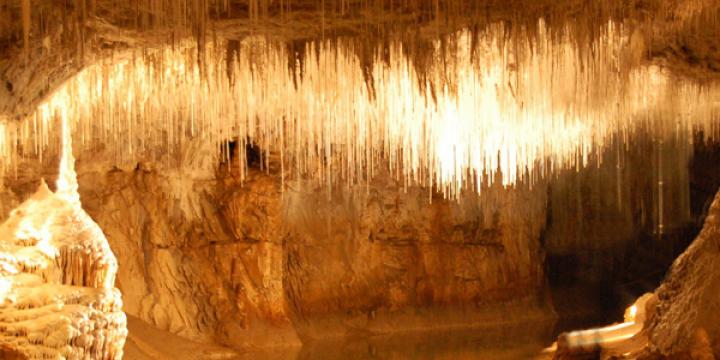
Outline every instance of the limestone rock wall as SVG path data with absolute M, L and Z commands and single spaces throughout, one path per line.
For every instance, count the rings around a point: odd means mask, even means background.
M 253 170 L 250 178 L 240 185 L 232 169 L 196 163 L 202 156 L 191 155 L 184 171 L 160 171 L 147 164 L 122 170 L 107 171 L 81 159 L 78 165 L 80 191 L 84 206 L 104 231 L 120 263 L 117 284 L 123 294 L 125 311 L 159 327 L 190 338 L 240 347 L 296 345 L 303 339 L 445 327 L 460 327 L 552 316 L 551 305 L 547 302 L 540 235 L 545 222 L 546 196 L 545 188 L 484 189 L 481 202 L 475 195 L 464 196 L 460 203 L 434 195 L 431 204 L 427 190 L 409 188 L 407 193 L 385 173 L 367 186 L 335 189 L 331 192 L 313 182 L 291 181 L 282 192 L 280 176 Z
M 154 325 L 192 339 L 241 347 L 296 345 L 307 339 L 445 327 L 463 327 L 551 315 L 543 270 L 545 251 L 596 251 L 627 239 L 604 237 L 602 230 L 621 231 L 629 238 L 643 215 L 652 227 L 653 181 L 652 147 L 645 147 L 647 153 L 627 154 L 621 171 L 620 198 L 627 206 L 618 208 L 616 163 L 608 160 L 600 169 L 587 169 L 529 187 L 482 189 L 481 195 L 465 194 L 460 201 L 447 201 L 423 188 L 405 189 L 388 174 L 381 173 L 367 186 L 339 186 L 331 191 L 311 181 L 285 180 L 285 191 L 274 164 L 269 174 L 254 168 L 245 183 L 238 182 L 235 165 L 220 164 L 213 147 L 202 145 L 187 149 L 179 169 L 169 170 L 162 165 L 142 162 L 115 168 L 102 151 L 79 155 L 78 172 L 83 206 L 103 230 L 119 262 L 117 285 L 124 295 L 124 311 Z M 7 177 L 2 197 L 10 204 L 25 197 L 38 173 L 52 180 L 40 165 L 23 166 L 18 178 Z M 667 214 L 669 220 L 678 221 L 686 195 L 680 192 L 687 181 L 682 172 L 668 167 L 666 206 L 679 212 Z M 688 156 L 676 151 L 663 158 L 671 165 L 683 168 Z M 564 197 L 583 196 L 582 208 L 574 208 Z M 606 209 L 618 209 L 618 216 L 607 216 Z M 573 192 L 573 184 L 589 191 Z M 645 216 L 636 209 L 647 206 Z M 584 225 L 582 232 L 571 227 Z M 552 204 L 570 204 L 561 208 Z
M 381 175 L 366 188 L 358 187 L 327 194 L 309 184 L 292 183 L 284 196 L 284 211 L 288 238 L 285 242 L 285 289 L 301 335 L 320 338 L 324 333 L 345 334 L 357 331 L 383 331 L 453 327 L 539 317 L 540 309 L 549 309 L 542 296 L 544 286 L 543 255 L 539 240 L 545 217 L 545 193 L 540 189 L 522 189 L 504 190 L 499 187 L 484 190 L 481 201 L 474 195 L 467 195 L 458 203 L 436 197 L 431 204 L 426 190 L 411 188 L 405 193 L 400 185 Z M 528 305 L 523 311 L 520 304 Z

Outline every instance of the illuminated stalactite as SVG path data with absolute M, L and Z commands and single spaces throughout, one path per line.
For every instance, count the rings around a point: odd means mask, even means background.
M 391 43 L 385 57 L 379 48 L 367 76 L 351 41 L 310 42 L 292 67 L 288 66 L 288 53 L 283 45 L 256 37 L 244 39 L 237 53 L 225 51 L 227 46 L 222 40 L 202 51 L 205 62 L 198 62 L 196 49 L 190 44 L 129 57 L 124 60 L 105 60 L 86 68 L 57 90 L 24 123 L 5 122 L 1 141 L 5 168 L 11 168 L 20 143 L 24 153 L 43 153 L 50 143 L 49 122 L 57 115 L 72 121 L 79 148 L 110 147 L 117 164 L 150 159 L 173 166 L 191 137 L 204 139 L 219 145 L 237 139 L 242 149 L 250 140 L 266 152 L 280 153 L 282 172 L 313 178 L 326 184 L 362 183 L 371 178 L 379 166 L 386 166 L 407 185 L 433 187 L 452 199 L 466 189 L 477 191 L 499 178 L 505 187 L 546 177 L 561 168 L 579 168 L 602 160 L 599 155 L 615 135 L 627 140 L 639 129 L 651 131 L 658 139 L 693 128 L 704 128 L 707 134 L 716 135 L 717 102 L 720 94 L 716 87 L 704 87 L 672 78 L 656 66 L 623 69 L 620 63 L 630 38 L 622 26 L 610 21 L 589 48 L 578 47 L 570 29 L 552 35 L 541 21 L 535 31 L 509 38 L 502 25 L 492 25 L 477 35 L 464 30 L 436 43 L 422 76 L 400 42 Z M 242 164 L 241 177 L 248 171 Z

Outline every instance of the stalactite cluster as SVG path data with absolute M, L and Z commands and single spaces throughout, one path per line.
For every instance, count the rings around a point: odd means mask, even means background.
M 614 135 L 627 141 L 638 130 L 649 131 L 656 139 L 697 128 L 710 136 L 717 134 L 718 88 L 677 80 L 655 66 L 624 68 L 623 63 L 631 37 L 622 26 L 610 21 L 590 46 L 579 46 L 570 27 L 560 33 L 550 33 L 542 21 L 531 31 L 508 33 L 500 23 L 478 32 L 460 31 L 433 43 L 422 72 L 401 41 L 377 48 L 367 66 L 357 54 L 353 40 L 308 42 L 301 54 L 289 54 L 284 44 L 261 37 L 246 38 L 238 46 L 222 40 L 204 45 L 203 51 L 198 51 L 193 43 L 101 61 L 88 67 L 62 86 L 23 122 L 6 122 L 2 139 L 5 168 L 11 168 L 17 154 L 41 154 L 52 143 L 49 130 L 56 115 L 73 122 L 78 144 L 85 149 L 107 148 L 119 165 L 146 159 L 173 166 L 191 138 L 201 138 L 227 150 L 227 142 L 236 140 L 241 148 L 254 143 L 263 151 L 263 168 L 270 168 L 270 154 L 278 154 L 281 176 L 309 177 L 328 184 L 354 184 L 369 181 L 379 166 L 387 166 L 405 186 L 420 185 L 454 198 L 463 190 L 476 191 L 498 179 L 506 186 L 522 181 L 534 182 L 560 168 L 579 168 L 602 160 L 599 154 Z M 244 152 L 240 152 L 241 178 L 247 172 Z

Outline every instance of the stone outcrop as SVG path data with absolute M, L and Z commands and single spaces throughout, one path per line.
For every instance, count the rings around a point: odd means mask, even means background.
M 406 190 L 388 174 L 379 173 L 369 185 L 328 189 L 312 181 L 286 180 L 284 188 L 272 162 L 269 174 L 254 168 L 244 183 L 238 182 L 235 165 L 220 164 L 211 146 L 196 144 L 187 151 L 179 170 L 169 170 L 158 164 L 144 162 L 112 169 L 101 151 L 81 154 L 78 166 L 80 192 L 84 208 L 101 226 L 120 264 L 117 285 L 123 293 L 124 311 L 153 325 L 188 338 L 244 348 L 299 344 L 312 339 L 450 327 L 456 328 L 551 317 L 543 266 L 547 243 L 548 195 L 573 194 L 571 189 L 547 191 L 547 184 L 504 189 L 500 186 L 482 189 L 481 195 L 465 195 L 457 202 L 415 187 Z M 39 169 L 27 168 L 18 179 L 7 179 L 9 187 L 20 192 L 7 194 L 10 201 L 20 197 Z M 575 216 L 551 216 L 555 228 L 575 220 Z M 582 238 L 565 231 L 562 236 L 582 248 Z M 650 181 L 637 175 L 625 174 L 631 181 Z M 583 219 L 596 228 L 601 217 Z M 584 186 L 595 184 L 593 178 L 578 181 Z
M 282 186 L 278 176 L 254 171 L 243 185 L 235 181 L 231 171 L 216 177 L 215 168 L 188 166 L 168 171 L 143 164 L 134 169 L 110 170 L 89 166 L 82 170 L 80 189 L 88 212 L 100 223 L 119 259 L 118 285 L 125 293 L 125 310 L 157 326 L 188 337 L 238 346 L 293 345 L 306 338 L 433 328 L 440 324 L 450 327 L 534 318 L 545 308 L 542 243 L 548 197 L 543 186 L 484 189 L 480 200 L 470 194 L 457 203 L 441 199 L 418 188 L 405 189 L 383 173 L 366 187 L 347 187 L 330 190 L 298 179 Z M 18 39 L 20 25 L 7 20 L 19 13 L 14 4 L 0 10 L 5 45 L 0 66 L 0 114 L 10 119 L 29 112 L 51 90 L 95 57 L 90 47 L 125 48 L 175 41 L 177 24 L 188 22 L 200 42 L 206 35 L 206 22 L 215 30 L 239 37 L 255 31 L 256 24 L 230 17 L 224 21 L 205 17 L 206 9 L 189 11 L 190 18 L 165 17 L 163 12 L 118 11 L 116 2 L 97 1 L 88 14 L 74 5 L 47 3 L 48 8 L 33 9 L 32 24 L 21 29 L 33 42 L 21 52 Z M 58 244 L 47 265 L 33 263 L 48 251 L 35 234 L 16 236 L 22 216 L 39 216 L 15 211 L 1 231 L 8 240 L 3 277 L 30 274 L 10 283 L 18 298 L 6 297 L 8 314 L 33 310 L 19 301 L 24 290 L 76 286 L 81 290 L 52 290 L 62 302 L 77 301 L 94 324 L 110 319 L 105 325 L 86 325 L 98 334 L 76 339 L 68 327 L 56 336 L 33 336 L 40 328 L 7 327 L 9 333 L 29 334 L 30 343 L 8 339 L 15 346 L 0 353 L 15 354 L 36 347 L 33 341 L 71 342 L 58 353 L 117 356 L 124 328 L 117 291 L 113 287 L 115 268 L 111 253 L 104 243 Z M 629 8 L 640 24 L 648 17 L 652 26 L 640 27 L 634 61 L 649 60 L 695 78 L 719 75 L 715 43 L 717 4 L 712 0 L 606 2 L 623 6 L 586 6 L 584 1 L 529 1 L 489 2 L 518 18 L 517 11 L 539 14 L 547 13 L 571 19 L 583 7 L 604 19 Z M 683 281 L 701 281 L 707 269 L 694 266 L 711 261 L 691 251 L 690 260 L 679 260 L 666 287 L 659 290 L 660 309 L 653 329 L 660 354 L 682 349 L 683 337 L 662 327 L 682 312 L 665 302 L 696 290 L 684 288 Z M 581 216 L 578 229 L 558 226 L 557 237 L 546 237 L 560 248 L 573 247 L 588 229 L 616 230 L 603 221 L 582 218 L 585 205 L 599 204 L 593 196 L 606 193 L 604 181 L 569 214 Z M 325 33 L 325 9 L 309 11 L 301 6 L 300 18 L 283 19 L 285 38 L 308 38 L 320 28 Z M 712 325 L 696 326 L 704 312 L 686 318 L 695 338 L 717 340 Z M 635 215 L 647 210 L 641 205 L 625 208 L 616 215 L 627 222 L 623 234 L 631 234 Z M 429 6 L 404 21 L 430 23 L 436 17 Z M 72 210 L 69 222 L 92 223 L 79 207 Z M 37 201 L 60 202 L 65 201 L 41 187 Z M 712 293 L 713 281 L 699 287 L 700 294 Z M 557 205 L 570 190 L 551 193 Z M 591 210 L 594 215 L 617 204 L 610 202 Z M 46 315 L 78 319 L 81 312 Z M 560 207 L 551 208 L 551 217 L 566 217 Z M 96 226 L 90 224 L 92 238 L 102 238 Z M 32 303 L 45 301 L 40 293 L 32 295 Z M 46 21 L 62 11 L 62 22 Z M 597 231 L 591 245 L 608 234 Z M 150 29 L 168 33 L 153 39 Z M 447 13 L 461 19 L 462 12 L 459 8 Z M 103 162 L 92 154 L 86 164 Z M 398 20 L 370 13 L 372 18 Z M 322 13 L 323 26 L 315 26 L 316 21 Z M 69 320 L 72 329 L 79 320 Z M 0 211 L 10 209 L 3 202 Z M 348 25 L 339 23 L 329 29 Z
M 437 197 L 430 204 L 426 190 L 415 188 L 404 191 L 401 185 L 381 175 L 366 188 L 358 187 L 329 194 L 309 184 L 292 183 L 284 195 L 285 225 L 289 242 L 285 241 L 285 285 L 298 329 L 304 337 L 321 337 L 326 333 L 347 335 L 354 332 L 387 332 L 399 328 L 405 330 L 463 327 L 538 318 L 542 309 L 549 315 L 550 306 L 544 303 L 543 253 L 539 241 L 545 218 L 545 193 L 539 189 L 504 189 L 500 186 L 483 190 L 482 202 L 474 195 L 467 195 L 458 203 Z M 247 231 L 247 224 L 237 223 L 240 231 Z
M 648 320 L 646 334 L 649 340 L 649 352 L 664 357 L 682 357 L 695 359 L 720 358 L 720 299 L 718 295 L 720 288 L 720 195 L 719 192 L 710 208 L 703 229 L 691 246 L 673 264 L 666 279 L 655 293 L 658 299 L 653 316 Z
M 601 331 L 622 332 L 628 323 L 610 326 L 606 328 L 582 331 L 561 335 L 554 358 L 561 359 L 586 358 L 590 353 L 598 358 L 609 359 L 627 358 L 632 359 L 714 359 L 720 357 L 720 323 L 718 313 L 720 306 L 720 300 L 717 295 L 720 290 L 720 267 L 718 259 L 720 255 L 720 193 L 718 193 L 708 212 L 703 229 L 692 244 L 673 264 L 666 278 L 653 294 L 648 294 L 638 299 L 635 305 L 637 313 L 643 315 L 637 319 L 633 318 L 630 324 L 641 329 L 603 337 Z M 592 334 L 588 342 L 582 344 L 583 334 Z

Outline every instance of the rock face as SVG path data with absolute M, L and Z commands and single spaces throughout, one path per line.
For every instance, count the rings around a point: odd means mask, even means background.
M 564 243 L 581 249 L 583 237 L 572 238 L 572 231 L 556 232 L 583 214 L 583 223 L 594 229 L 619 222 L 591 215 L 616 205 L 617 193 L 605 199 L 590 196 L 588 203 L 600 202 L 601 208 L 563 215 L 558 207 L 548 207 L 548 196 L 559 197 L 576 194 L 560 186 L 574 181 L 585 187 L 608 182 L 614 190 L 613 171 L 600 170 L 610 180 L 555 178 L 553 191 L 547 192 L 548 184 L 504 189 L 500 186 L 482 189 L 481 195 L 465 195 L 458 201 L 446 201 L 422 188 L 405 189 L 387 173 L 379 173 L 369 185 L 328 189 L 312 181 L 286 180 L 284 185 L 271 162 L 269 174 L 254 168 L 244 183 L 237 181 L 237 168 L 219 163 L 211 146 L 195 144 L 187 152 L 179 169 L 168 170 L 160 164 L 144 163 L 111 170 L 102 153 L 81 154 L 78 166 L 80 192 L 84 207 L 103 229 L 119 263 L 117 286 L 123 293 L 124 311 L 156 326 L 198 341 L 219 343 L 240 348 L 293 345 L 313 339 L 449 327 L 460 328 L 500 322 L 525 321 L 553 315 L 545 294 L 544 251 Z M 32 170 L 18 180 L 7 180 L 11 189 L 27 188 L 28 177 L 36 176 Z M 651 181 L 639 175 L 622 173 L 623 178 L 633 182 Z M 678 181 L 666 191 L 675 191 L 684 182 Z M 567 241 L 554 242 L 560 233 Z M 9 200 L 24 197 L 13 193 Z
M 539 241 L 545 218 L 545 192 L 536 190 L 522 189 L 504 190 L 500 187 L 484 190 L 481 202 L 476 195 L 467 195 L 458 203 L 436 198 L 429 204 L 427 190 L 412 188 L 406 191 L 386 175 L 378 177 L 366 188 L 359 187 L 328 194 L 308 184 L 293 183 L 284 195 L 283 208 L 286 233 L 284 286 L 301 336 L 320 337 L 324 334 L 346 334 L 358 331 L 385 332 L 399 328 L 404 330 L 470 326 L 474 324 L 537 318 L 541 309 L 548 310 L 542 300 L 544 277 L 542 266 L 543 255 Z M 238 207 L 245 217 L 255 212 L 237 200 L 258 195 L 240 192 L 227 206 L 231 209 Z M 236 222 L 235 233 L 253 233 L 249 223 Z
M 702 231 L 686 252 L 675 261 L 665 281 L 656 291 L 658 300 L 654 316 L 650 318 L 647 327 L 647 335 L 650 341 L 650 351 L 664 357 L 713 358 L 708 356 L 720 357 L 720 299 L 718 295 L 720 288 L 720 196 L 718 193 L 709 211 Z
M 720 290 L 720 193 L 716 195 L 710 208 L 702 231 L 691 245 L 673 264 L 666 278 L 653 294 L 645 294 L 630 308 L 632 316 L 629 323 L 626 315 L 626 323 L 613 325 L 605 328 L 581 331 L 561 335 L 558 344 L 558 350 L 553 357 L 557 359 L 569 359 L 586 358 L 591 352 L 594 357 L 606 359 L 714 359 L 720 357 L 720 300 L 717 295 Z M 641 328 L 638 333 L 634 328 Z
M 181 171 L 154 170 L 149 164 L 140 164 L 136 169 L 105 171 L 81 159 L 77 169 L 83 205 L 104 231 L 119 261 L 118 286 L 123 294 L 126 312 L 152 324 L 189 338 L 239 347 L 299 345 L 302 340 L 341 336 L 441 328 L 481 326 L 485 324 L 553 317 L 552 306 L 547 302 L 540 237 L 546 216 L 546 193 L 545 188 L 483 189 L 482 202 L 470 194 L 458 202 L 434 197 L 431 204 L 427 190 L 411 188 L 406 191 L 387 174 L 379 174 L 370 185 L 335 189 L 331 192 L 314 182 L 288 181 L 281 192 L 281 176 L 254 170 L 242 185 L 231 168 L 196 162 L 204 156 L 194 154 Z
M 0 343 L 4 343 L 0 354 L 16 358 L 121 359 L 126 335 L 126 320 L 119 291 L 114 286 L 117 263 L 101 230 L 82 209 L 79 203 L 59 192 L 53 194 L 43 181 L 36 193 L 11 212 L 7 221 L 0 226 Z

